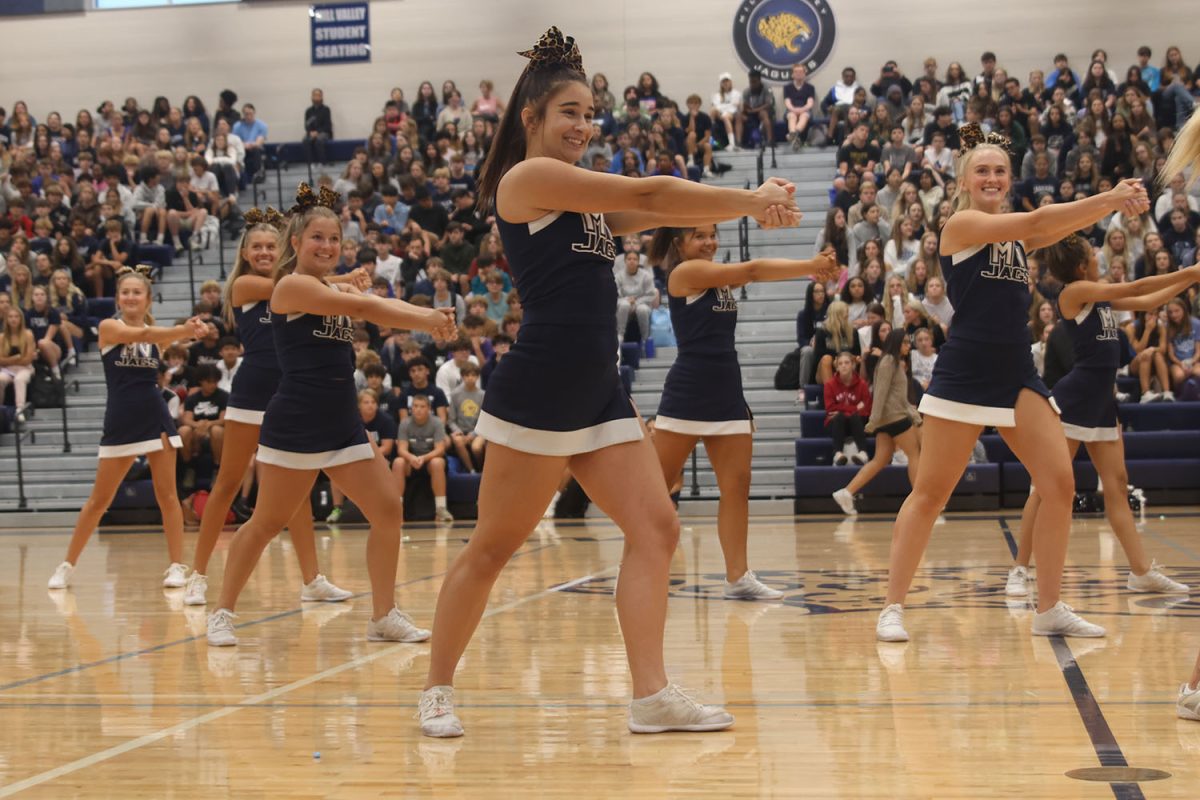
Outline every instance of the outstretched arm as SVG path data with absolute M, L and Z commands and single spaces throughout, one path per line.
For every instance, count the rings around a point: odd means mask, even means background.
M 1091 225 L 1111 212 L 1120 211 L 1129 215 L 1139 215 L 1149 208 L 1149 200 L 1144 187 L 1139 180 L 1124 180 L 1110 191 L 1080 200 L 1044 206 L 1028 213 L 991 214 L 973 209 L 969 209 L 955 213 L 942 229 L 941 253 L 947 256 L 975 245 L 1023 239 L 1027 252 L 1056 242 L 1073 232 Z
M 150 343 L 158 345 L 166 345 L 180 340 L 192 338 L 197 339 L 204 338 L 208 325 L 198 317 L 192 317 L 184 323 L 170 327 L 151 326 L 137 327 L 131 326 L 116 318 L 101 320 L 99 327 L 99 342 L 101 347 L 119 344 Z
M 733 264 L 720 264 L 712 261 L 699 259 L 682 262 L 672 269 L 668 282 L 668 291 L 672 296 L 685 297 L 716 287 L 744 285 L 757 282 L 779 281 L 811 276 L 816 280 L 827 281 L 835 279 L 840 271 L 833 248 L 828 248 L 811 260 L 769 259 L 759 259 Z
M 440 339 L 453 339 L 457 333 L 453 308 L 434 309 L 418 307 L 399 300 L 381 298 L 373 294 L 346 293 L 339 291 L 331 291 L 329 286 L 311 276 L 292 274 L 279 281 L 271 298 L 271 312 L 280 314 L 303 313 L 322 315 L 343 315 L 366 320 L 393 328 L 416 329 L 430 332 Z
M 1173 297 L 1190 284 L 1200 280 L 1200 266 L 1194 266 L 1171 273 L 1151 276 L 1131 282 L 1110 284 L 1088 281 L 1077 281 L 1065 286 L 1059 301 L 1064 316 L 1075 317 L 1086 303 L 1109 301 L 1116 310 L 1142 310 L 1157 307 Z
M 1157 275 L 1135 281 L 1134 286 L 1155 281 L 1156 285 L 1149 285 L 1135 296 L 1115 301 L 1111 304 L 1115 310 L 1136 311 L 1155 309 L 1182 293 L 1193 283 L 1200 280 L 1200 265 L 1165 275 Z

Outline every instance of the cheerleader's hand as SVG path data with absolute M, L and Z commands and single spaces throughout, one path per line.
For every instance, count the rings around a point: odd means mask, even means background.
M 1122 212 L 1123 216 L 1139 216 L 1149 210 L 1150 206 L 1149 198 L 1144 183 L 1139 179 L 1126 179 L 1117 184 L 1111 191 L 1112 198 L 1114 203 L 1114 209 Z
M 372 278 L 365 268 L 359 267 L 349 272 L 350 283 L 361 292 L 366 292 L 372 287 Z
M 454 308 L 430 309 L 428 330 L 437 342 L 451 342 L 458 338 L 459 331 L 456 322 Z
M 841 268 L 837 261 L 835 248 L 827 247 L 813 259 L 816 269 L 813 274 L 813 278 L 818 281 L 825 282 L 835 281 L 840 275 Z
M 763 219 L 759 224 L 761 229 L 772 229 L 797 226 L 803 215 L 798 211 L 779 204 L 768 209 Z
M 185 325 L 189 330 L 191 337 L 198 340 L 202 339 L 207 335 L 208 323 L 199 316 L 193 316 L 186 321 Z

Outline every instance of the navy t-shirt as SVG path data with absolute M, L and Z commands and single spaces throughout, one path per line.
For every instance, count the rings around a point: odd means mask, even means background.
M 410 387 L 403 393 L 401 408 L 411 414 L 412 398 L 417 395 L 423 395 L 429 398 L 432 412 L 436 416 L 438 408 L 449 408 L 449 402 L 444 392 L 432 383 L 423 388 Z
M 227 408 L 229 395 L 223 390 L 217 389 L 210 395 L 204 396 L 202 392 L 197 392 L 187 397 L 184 408 L 192 413 L 197 421 L 214 421 L 219 419 L 222 412 Z
M 811 99 L 815 99 L 815 91 L 812 85 L 806 81 L 802 87 L 796 87 L 792 81 L 785 85 L 783 93 L 786 100 L 796 107 L 802 107 Z
M 397 435 L 397 423 L 391 415 L 381 410 L 371 421 L 363 423 L 369 437 L 378 445 L 385 440 L 394 440 Z
M 50 306 L 45 310 L 40 312 L 30 308 L 25 311 L 26 325 L 34 334 L 35 341 L 41 341 L 51 326 L 61 325 L 61 315 Z

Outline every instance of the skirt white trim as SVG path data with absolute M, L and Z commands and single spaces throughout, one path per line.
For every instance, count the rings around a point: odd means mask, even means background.
M 117 445 L 99 446 L 98 457 L 102 459 L 144 455 L 150 453 L 163 450 L 162 442 L 160 438 L 125 444 Z M 169 445 L 175 449 L 181 449 L 183 445 L 180 435 L 168 436 Z
M 931 395 L 927 393 L 921 399 L 918 410 L 923 414 L 939 418 L 979 425 L 997 427 L 1016 427 L 1014 408 L 985 406 L 953 401 Z M 1062 413 L 1052 396 L 1048 400 L 1056 414 Z
M 260 462 L 291 469 L 304 470 L 321 469 L 374 458 L 374 452 L 369 442 L 336 450 L 306 453 L 281 450 L 259 445 L 256 457 Z
M 612 445 L 641 440 L 644 434 L 639 418 L 633 417 L 612 420 L 585 428 L 568 431 L 552 431 L 530 428 L 508 422 L 482 411 L 477 421 L 475 431 L 490 443 L 537 455 L 566 456 L 595 451 Z
M 748 419 L 720 421 L 705 421 L 681 419 L 660 415 L 654 418 L 654 426 L 656 430 L 663 430 L 685 435 L 708 436 L 750 434 L 754 432 L 753 422 Z
M 226 408 L 224 420 L 233 421 L 246 424 L 261 426 L 263 423 L 265 411 L 259 411 L 237 408 L 230 406 Z
M 1074 425 L 1066 422 L 1062 422 L 1063 431 L 1069 439 L 1084 442 L 1094 442 L 1117 441 L 1120 436 L 1120 427 L 1098 428 L 1092 428 Z

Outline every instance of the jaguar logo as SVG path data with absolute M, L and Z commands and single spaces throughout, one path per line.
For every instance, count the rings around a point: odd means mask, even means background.
M 781 13 L 771 16 L 767 16 L 759 19 L 757 26 L 758 33 L 777 48 L 786 50 L 790 53 L 797 54 L 799 50 L 796 40 L 808 41 L 812 35 L 812 29 L 796 15 L 789 13 Z

